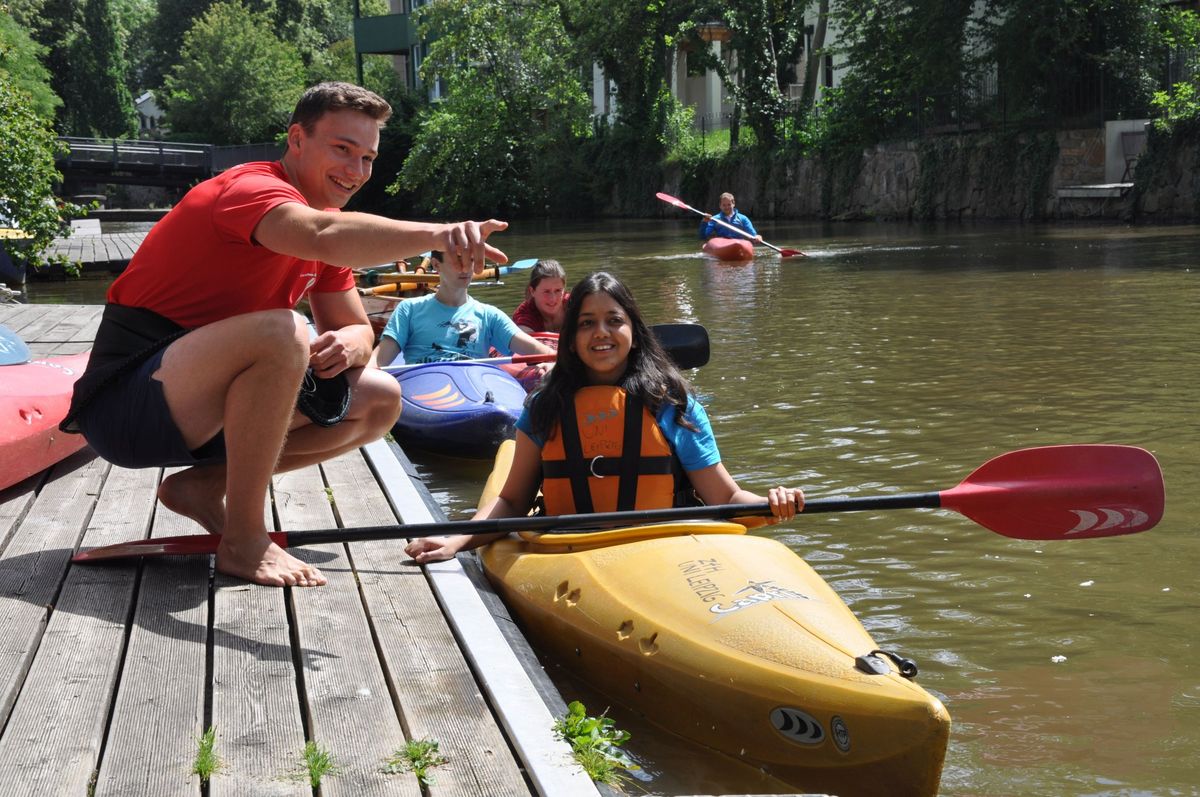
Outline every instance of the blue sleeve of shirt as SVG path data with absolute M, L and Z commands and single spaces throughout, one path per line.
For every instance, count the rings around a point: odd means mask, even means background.
M 757 232 L 749 218 L 739 212 L 737 216 L 738 225 L 747 231 L 751 237 L 756 236 Z
M 713 220 L 709 219 L 701 222 L 699 230 L 699 237 L 703 240 L 707 240 L 712 234 L 714 227 L 716 226 Z
M 520 416 L 515 425 L 516 429 L 524 433 L 540 448 L 544 446 L 544 440 L 534 434 L 531 419 L 528 401 L 523 408 Z
M 487 317 L 487 338 L 486 343 L 498 350 L 501 354 L 506 356 L 512 354 L 511 343 L 512 338 L 521 330 L 509 316 L 501 310 L 491 305 L 483 304 Z
M 407 303 L 401 302 L 396 307 L 381 334 L 382 337 L 389 337 L 397 344 L 401 352 L 403 352 L 410 330 L 410 316 L 411 306 Z
M 673 405 L 667 404 L 659 410 L 657 417 L 658 425 L 670 442 L 685 471 L 697 471 L 721 462 L 720 453 L 705 409 L 693 397 L 689 397 L 685 417 L 696 427 L 697 431 L 693 431 L 676 423 L 677 410 Z

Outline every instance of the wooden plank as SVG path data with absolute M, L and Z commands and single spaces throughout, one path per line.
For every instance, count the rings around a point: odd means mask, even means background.
M 50 330 L 57 326 L 65 315 L 80 306 L 76 305 L 40 305 L 47 309 L 33 321 L 25 324 L 20 331 L 21 336 L 30 344 L 50 341 L 47 337 Z
M 22 329 L 29 323 L 46 312 L 46 305 L 15 304 L 0 304 L 0 322 L 8 327 L 22 337 Z
M 296 794 L 311 797 L 312 789 L 299 775 L 305 739 L 297 685 L 297 668 L 292 647 L 285 589 L 250 584 L 217 572 L 214 577 L 211 717 L 222 765 L 209 783 L 209 797 L 289 797 Z
M 40 343 L 57 343 L 84 340 L 94 340 L 96 330 L 98 326 L 100 314 L 103 308 L 97 305 L 71 305 L 62 307 L 62 312 L 57 314 L 56 323 L 40 336 Z
M 115 567 L 71 566 L 0 744 L 0 783 L 20 782 L 28 794 L 82 794 L 87 789 L 97 765 L 125 641 L 125 624 L 131 608 L 137 563 L 119 563 Z M 157 471 L 111 468 L 103 485 L 84 539 L 91 545 L 102 545 L 144 535 L 151 518 Z M 91 501 L 82 496 L 76 500 L 83 506 Z
M 208 686 L 207 655 L 211 557 L 161 557 L 145 561 L 130 630 L 120 688 L 110 721 L 109 734 L 96 785 L 95 797 L 170 797 L 174 795 L 193 797 L 201 793 L 200 778 L 191 771 L 197 750 L 197 740 L 206 728 L 205 708 Z M 204 532 L 199 525 L 160 506 L 156 512 L 151 536 L 160 537 Z
M 408 738 L 437 740 L 449 763 L 436 769 L 436 784 L 429 793 L 439 795 L 514 795 L 530 793 L 529 787 L 432 594 L 420 568 L 404 554 L 402 541 L 352 543 L 350 549 L 393 692 L 401 705 Z M 374 482 L 365 461 L 341 458 L 325 468 L 336 496 L 351 483 Z M 394 522 L 380 501 L 364 501 L 338 506 L 344 525 L 375 525 Z M 408 503 L 404 519 L 411 522 L 420 514 L 418 507 Z M 419 508 L 427 518 L 431 517 L 423 504 Z
M 344 544 L 297 548 L 294 554 L 320 567 L 330 582 L 321 588 L 291 590 L 310 738 L 333 754 L 338 772 L 321 780 L 321 792 L 324 797 L 398 794 L 420 796 L 420 786 L 412 774 L 385 774 L 383 770 L 386 760 L 404 746 L 405 738 L 382 670 Z M 314 466 L 275 477 L 275 503 L 281 527 L 288 530 L 330 528 L 337 525 L 320 470 Z M 337 484 L 331 495 L 340 508 L 373 501 L 383 504 L 382 494 L 367 475 L 373 493 L 360 484 Z M 355 451 L 349 457 L 362 457 Z
M 540 693 L 458 561 L 454 560 L 426 566 L 427 575 L 442 611 L 449 621 L 457 640 L 514 747 L 538 793 L 544 797 L 578 797 L 597 794 L 596 787 L 573 759 L 569 746 L 552 732 L 554 719 Z M 400 477 L 397 458 L 386 456 L 390 451 L 380 444 L 372 444 L 364 449 L 391 500 L 407 504 L 413 501 L 406 493 L 416 492 L 416 481 Z
M 17 698 L 27 669 L 40 643 L 48 616 L 66 572 L 71 555 L 91 513 L 108 465 L 85 449 L 64 460 L 53 468 L 53 478 L 46 483 L 12 535 L 0 559 L 0 627 L 5 630 L 0 636 L 0 727 L 4 724 Z M 6 734 L 0 737 L 0 756 L 10 743 Z

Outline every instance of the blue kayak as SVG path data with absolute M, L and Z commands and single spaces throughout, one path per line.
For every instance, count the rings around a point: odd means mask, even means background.
M 447 455 L 472 458 L 491 458 L 502 440 L 515 437 L 515 424 L 520 415 L 527 393 L 514 377 L 495 365 L 464 361 L 421 364 L 394 374 L 402 389 L 402 410 L 392 432 L 401 445 Z

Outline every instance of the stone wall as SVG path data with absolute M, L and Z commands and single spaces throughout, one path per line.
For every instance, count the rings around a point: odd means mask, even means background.
M 1168 222 L 1200 219 L 1200 143 L 1188 141 L 1153 140 L 1138 165 L 1136 187 L 1114 187 L 1093 197 L 1058 198 L 1061 187 L 1103 185 L 1105 176 L 1105 143 L 1102 129 L 1010 135 L 980 134 L 928 138 L 919 141 L 881 144 L 864 151 L 857 162 L 834 164 L 794 157 L 726 159 L 708 164 L 702 173 L 684 177 L 668 168 L 665 176 L 668 191 L 680 194 L 699 207 L 715 207 L 721 191 L 733 191 L 743 212 L 765 218 L 1020 220 L 1088 218 L 1127 219 Z

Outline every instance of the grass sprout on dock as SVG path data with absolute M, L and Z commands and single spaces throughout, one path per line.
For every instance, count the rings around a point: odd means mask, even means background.
M 326 749 L 319 747 L 315 741 L 310 740 L 306 742 L 303 754 L 304 764 L 307 770 L 309 783 L 314 789 L 319 788 L 323 776 L 336 774 L 337 768 L 334 763 L 333 754 Z
M 448 759 L 439 753 L 439 741 L 431 739 L 415 739 L 407 741 L 403 749 L 396 751 L 387 761 L 385 771 L 390 773 L 412 771 L 422 785 L 432 785 L 434 781 L 428 771 L 434 767 L 448 763 Z
M 221 761 L 215 750 L 215 727 L 211 726 L 197 739 L 198 746 L 192 769 L 193 773 L 198 775 L 203 783 L 207 784 L 214 773 L 218 771 L 221 766 Z

